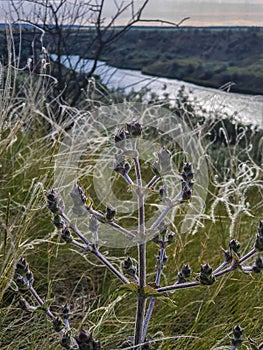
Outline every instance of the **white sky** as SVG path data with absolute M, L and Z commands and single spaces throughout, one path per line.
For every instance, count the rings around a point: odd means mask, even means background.
M 177 22 L 186 16 L 191 18 L 184 24 L 189 25 L 248 25 L 258 25 L 263 26 L 263 0 L 151 0 L 151 5 L 147 10 L 147 14 L 148 16 L 152 15 L 156 17 L 162 17 L 169 20 Z
M 204 26 L 211 25 L 252 25 L 263 26 L 263 0 L 150 0 L 144 12 L 143 18 L 150 19 L 160 19 L 174 22 L 178 22 L 185 17 L 191 17 L 183 24 L 188 25 Z M 114 2 L 118 4 L 123 3 L 127 3 L 131 0 L 105 0 L 105 8 L 104 15 L 107 17 L 112 17 L 116 8 Z M 4 21 L 6 11 L 7 11 L 10 0 L 0 0 L 0 21 Z M 115 23 L 117 24 L 123 24 L 129 17 L 129 13 L 124 13 L 123 17 Z M 142 3 L 143 0 L 135 0 L 137 6 Z M 23 0 L 14 0 L 21 4 Z M 74 0 L 68 0 L 69 3 Z M 155 23 L 146 23 L 150 25 Z M 56 0 L 51 0 L 49 1 L 53 2 Z M 85 0 L 80 0 L 78 1 L 82 2 Z

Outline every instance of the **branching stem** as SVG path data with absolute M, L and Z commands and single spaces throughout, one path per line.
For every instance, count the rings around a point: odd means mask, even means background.
M 153 311 L 155 304 L 156 298 L 154 297 L 153 296 L 150 300 L 147 311 L 145 317 L 145 319 L 143 327 L 143 338 L 141 339 L 145 339 L 147 334 L 147 331 L 149 324 Z M 163 268 L 163 264 L 165 253 L 165 249 L 163 245 L 160 249 L 160 262 L 158 266 L 157 267 L 157 271 L 155 281 L 156 286 L 160 285 L 161 276 Z
M 254 248 L 245 255 L 241 258 L 240 258 L 239 262 L 240 264 L 247 260 L 251 257 L 256 254 L 256 248 Z
M 29 290 L 32 295 L 37 301 L 40 306 L 43 306 L 44 305 L 44 301 L 42 299 L 38 294 L 32 285 L 31 287 L 30 285 Z M 51 311 L 47 308 L 44 309 L 45 312 L 52 320 L 56 318 L 55 317 Z
M 63 219 L 67 222 L 69 226 L 76 235 L 88 246 L 90 245 L 90 243 L 86 237 L 78 230 L 77 226 L 71 223 L 71 221 L 64 212 L 61 211 L 60 214 Z
M 117 231 L 121 232 L 122 233 L 128 238 L 132 240 L 133 239 L 137 236 L 136 235 L 130 231 L 124 228 L 116 223 L 112 221 L 109 221 L 104 223 L 107 224 L 112 227 Z M 105 221 L 105 216 L 101 213 L 97 211 L 90 207 L 87 207 L 87 209 L 90 213 L 91 214 L 95 216 L 99 221 L 103 222 L 104 219 Z
M 150 189 L 151 188 L 159 181 L 160 177 L 161 176 L 154 175 L 153 177 L 149 182 L 146 187 L 146 188 Z
M 138 243 L 138 263 L 139 281 L 137 301 L 137 305 L 135 325 L 134 344 L 135 346 L 140 344 L 145 340 L 142 338 L 143 334 L 143 328 L 145 311 L 146 303 L 146 299 L 144 295 L 142 295 L 142 291 L 146 284 L 146 248 L 145 225 L 145 210 L 144 195 L 142 191 L 142 180 L 139 159 L 138 155 L 134 158 L 133 158 L 137 183 L 137 189 L 136 191 L 138 207 L 138 238 L 140 243 Z M 133 150 L 136 150 L 136 141 L 132 141 Z M 140 349 L 140 346 L 138 346 L 134 349 Z
M 95 255 L 114 275 L 118 277 L 118 278 L 122 283 L 127 284 L 131 282 L 118 270 L 95 248 L 91 246 L 90 242 L 83 236 L 77 228 L 76 225 L 71 224 L 71 222 L 69 218 L 63 213 L 61 213 L 61 216 L 68 222 L 69 226 L 72 230 L 72 231 L 76 233 L 78 237 L 79 237 L 83 240 L 86 245 L 84 245 L 74 240 L 71 243 L 75 246 L 84 250 L 85 251 L 89 251 Z
M 125 284 L 127 284 L 131 282 L 118 270 L 105 258 L 105 256 L 96 249 L 95 249 L 91 251 L 110 271 L 116 276 L 117 276 L 119 280 Z

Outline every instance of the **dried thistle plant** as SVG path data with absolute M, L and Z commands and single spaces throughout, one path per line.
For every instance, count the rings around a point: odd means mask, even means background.
M 110 205 L 106 207 L 104 213 L 96 210 L 92 200 L 88 200 L 82 188 L 76 183 L 72 189 L 71 196 L 73 203 L 73 212 L 83 217 L 88 216 L 89 220 L 89 230 L 93 238 L 92 242 L 78 228 L 64 212 L 64 204 L 58 193 L 53 189 L 46 194 L 47 205 L 54 217 L 54 224 L 65 242 L 86 253 L 93 254 L 118 279 L 124 290 L 136 295 L 137 303 L 134 325 L 134 334 L 124 344 L 130 349 L 151 349 L 151 337 L 148 333 L 148 328 L 157 298 L 167 298 L 168 293 L 181 289 L 210 286 L 215 283 L 219 277 L 238 269 L 245 273 L 259 273 L 263 268 L 262 258 L 263 244 L 263 221 L 260 221 L 255 239 L 254 247 L 246 254 L 242 256 L 239 251 L 241 245 L 235 240 L 231 240 L 227 250 L 223 249 L 224 262 L 214 269 L 207 263 L 201 265 L 200 271 L 194 274 L 188 264 L 184 264 L 178 272 L 173 284 L 163 285 L 162 277 L 164 267 L 168 259 L 166 248 L 173 243 L 176 237 L 166 220 L 168 214 L 175 205 L 180 205 L 190 200 L 194 189 L 194 169 L 190 162 L 184 163 L 181 174 L 181 189 L 175 197 L 169 198 L 166 187 L 158 185 L 160 179 L 171 170 L 171 152 L 165 147 L 161 148 L 152 166 L 153 176 L 146 186 L 143 186 L 140 157 L 137 147 L 137 140 L 143 133 L 143 127 L 138 121 L 132 120 L 117 132 L 114 139 L 117 151 L 114 169 L 124 179 L 128 186 L 136 195 L 138 207 L 137 230 L 130 230 L 118 224 L 116 220 L 118 213 L 115 208 Z M 25 259 L 20 258 L 17 264 L 15 275 L 15 282 L 21 292 L 28 291 L 36 301 L 37 305 L 31 305 L 23 298 L 20 305 L 29 312 L 39 309 L 45 312 L 52 322 L 55 330 L 61 333 L 61 346 L 67 349 L 102 349 L 101 343 L 93 338 L 92 334 L 83 329 L 76 335 L 70 327 L 70 311 L 68 305 L 63 306 L 60 315 L 54 315 L 50 308 L 51 300 L 42 301 L 33 286 L 34 278 Z M 122 234 L 137 245 L 137 258 L 129 256 L 123 261 L 122 269 L 116 268 L 104 254 L 100 252 L 100 229 L 102 225 L 109 226 Z M 164 205 L 163 209 L 150 227 L 147 227 L 145 217 L 145 199 L 147 192 L 155 189 Z M 147 259 L 146 251 L 149 232 L 158 249 L 155 268 L 156 272 L 154 282 L 148 282 Z M 241 330 L 235 326 L 231 349 L 235 349 L 242 344 Z M 132 165 L 134 169 L 135 179 L 131 178 L 129 174 Z M 252 256 L 256 260 L 250 265 L 244 265 Z

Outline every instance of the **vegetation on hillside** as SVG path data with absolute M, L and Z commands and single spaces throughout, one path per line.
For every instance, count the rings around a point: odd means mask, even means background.
M 238 254 L 245 255 L 254 245 L 259 220 L 263 218 L 262 204 L 263 198 L 263 174 L 262 170 L 263 138 L 262 131 L 251 125 L 241 125 L 218 110 L 214 110 L 213 118 L 201 118 L 196 115 L 194 105 L 182 90 L 179 94 L 175 105 L 171 106 L 168 99 L 159 100 L 155 95 L 148 103 L 143 100 L 144 93 L 126 96 L 114 95 L 107 89 L 94 80 L 85 88 L 81 106 L 70 106 L 69 102 L 60 98 L 53 64 L 43 57 L 38 32 L 21 37 L 29 42 L 21 52 L 21 56 L 17 56 L 19 32 L 13 32 L 5 43 L 8 56 L 1 58 L 0 73 L 0 153 L 1 157 L 0 174 L 0 345 L 0 350 L 61 350 L 60 337 L 41 308 L 31 312 L 22 308 L 21 299 L 26 299 L 30 305 L 34 305 L 35 299 L 27 293 L 19 291 L 14 276 L 17 263 L 22 256 L 27 259 L 34 276 L 34 287 L 42 298 L 48 300 L 50 311 L 60 315 L 62 305 L 70 305 L 70 322 L 74 336 L 83 328 L 89 330 L 105 349 L 127 348 L 133 332 L 136 309 L 136 296 L 120 289 L 120 283 L 90 254 L 81 254 L 62 240 L 60 231 L 53 226 L 54 219 L 47 208 L 46 194 L 54 185 L 57 160 L 64 155 L 60 150 L 79 120 L 89 121 L 87 130 L 89 146 L 77 165 L 80 174 L 77 179 L 92 198 L 96 209 L 101 212 L 105 209 L 96 195 L 94 180 L 102 182 L 96 171 L 95 162 L 111 159 L 112 153 L 102 153 L 108 148 L 113 151 L 114 135 L 116 130 L 106 128 L 106 121 L 120 113 L 126 122 L 130 120 L 130 107 L 134 103 L 143 107 L 143 112 L 136 115 L 137 119 L 143 119 L 149 113 L 155 123 L 155 128 L 144 128 L 144 141 L 148 144 L 159 141 L 161 146 L 166 146 L 173 154 L 172 158 L 175 174 L 170 184 L 171 192 L 180 183 L 181 169 L 184 160 L 195 157 L 176 144 L 168 134 L 156 132 L 156 125 L 163 119 L 162 108 L 176 121 L 175 129 L 185 124 L 189 127 L 183 135 L 187 141 L 194 139 L 201 148 L 200 158 L 189 159 L 195 162 L 193 195 L 197 197 L 198 190 L 202 190 L 202 176 L 207 175 L 207 198 L 199 197 L 205 209 L 197 214 L 196 225 L 185 233 L 180 231 L 182 221 L 191 203 L 186 203 L 177 211 L 169 224 L 175 233 L 175 240 L 167 249 L 168 260 L 162 274 L 162 283 L 172 284 L 176 282 L 183 264 L 189 264 L 194 272 L 192 278 L 208 262 L 214 270 L 225 260 L 224 254 L 232 240 L 241 242 L 234 261 L 238 265 Z M 157 349 L 217 350 L 231 349 L 232 326 L 240 324 L 244 330 L 242 347 L 248 349 L 262 346 L 262 273 L 252 273 L 250 268 L 254 263 L 252 259 L 247 270 L 237 268 L 229 274 L 219 277 L 213 285 L 176 291 L 167 298 L 158 300 L 149 327 L 148 348 Z M 107 247 L 102 245 L 99 249 L 115 267 L 120 269 L 128 255 L 136 259 L 136 249 Z M 118 174 L 108 176 L 118 199 L 128 202 L 131 190 Z M 158 248 L 153 240 L 148 243 L 147 264 L 147 279 L 151 282 L 154 278 Z M 149 179 L 154 156 L 150 146 L 150 154 L 142 166 L 142 174 L 145 179 Z M 40 58 L 32 71 L 29 59 L 32 55 L 31 35 L 35 36 L 34 57 Z M 154 199 L 157 207 L 159 194 L 152 191 L 149 199 Z M 103 129 L 99 134 L 93 123 L 100 123 Z M 170 35 L 178 32 L 169 28 Z M 207 163 L 206 171 L 200 166 Z M 74 149 L 68 156 L 75 155 Z M 64 71 L 65 79 L 69 71 Z M 72 168 L 66 164 L 65 170 Z
M 230 91 L 257 94 L 263 94 L 262 86 L 263 72 L 262 66 L 263 56 L 263 30 L 259 28 L 208 28 L 155 28 L 148 29 L 139 27 L 131 30 L 103 52 L 103 58 L 111 65 L 122 68 L 138 69 L 147 74 L 177 79 L 202 85 L 217 88 L 229 82 L 235 83 Z M 83 53 L 86 57 L 90 57 L 88 53 Z
M 229 82 L 233 83 L 230 91 L 254 94 L 263 94 L 262 86 L 263 72 L 262 66 L 263 58 L 263 30 L 257 27 L 201 28 L 181 27 L 177 28 L 139 27 L 134 27 L 107 45 L 107 37 L 111 37 L 118 28 L 107 33 L 105 39 L 105 44 L 101 50 L 99 58 L 104 60 L 109 64 L 116 67 L 141 70 L 144 74 L 173 78 L 206 86 L 218 88 Z M 94 58 L 98 48 L 98 39 L 93 28 L 74 29 L 65 27 L 62 33 L 62 41 L 67 43 L 67 47 L 61 46 L 58 51 L 56 36 L 56 32 L 46 33 L 41 43 L 40 39 L 43 32 L 25 26 L 22 30 L 22 46 L 20 42 L 21 35 L 20 30 L 16 29 L 13 34 L 13 39 L 16 50 L 20 55 L 20 66 L 25 65 L 29 57 L 34 57 L 35 63 L 42 52 L 43 44 L 49 53 L 63 55 L 79 55 L 83 58 Z M 60 74 L 60 91 L 68 91 L 72 94 L 74 90 L 70 89 L 65 74 L 62 78 L 63 71 L 57 61 L 55 74 Z M 72 69 L 70 77 L 80 89 L 85 86 L 89 74 L 78 77 Z M 2 50 L 3 57 L 7 57 L 6 31 L 2 29 L 0 33 L 0 46 Z M 34 46 L 30 45 L 34 40 Z

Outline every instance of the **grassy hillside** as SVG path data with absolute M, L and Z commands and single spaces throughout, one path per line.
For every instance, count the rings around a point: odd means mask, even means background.
M 107 49 L 103 57 L 111 65 L 123 68 L 140 69 L 143 73 L 177 79 L 217 88 L 231 81 L 235 83 L 231 91 L 258 94 L 262 94 L 263 71 L 262 67 L 263 55 L 263 30 L 259 28 L 187 28 L 162 29 L 157 28 L 145 29 L 133 29 Z
M 183 27 L 176 28 L 144 27 L 133 27 L 116 41 L 105 45 L 100 54 L 100 59 L 106 60 L 110 65 L 122 68 L 127 68 L 140 70 L 144 73 L 159 76 L 178 79 L 206 86 L 218 88 L 227 83 L 233 82 L 232 91 L 253 94 L 263 94 L 263 70 L 262 66 L 263 58 L 263 29 L 259 27 Z M 86 58 L 92 58 L 99 47 L 99 40 L 93 28 L 86 28 L 78 29 L 65 27 L 59 35 L 55 31 L 46 33 L 41 44 L 41 31 L 24 27 L 22 27 L 22 44 L 20 45 L 20 33 L 19 29 L 14 28 L 13 37 L 14 45 L 20 58 L 20 65 L 24 67 L 28 58 L 33 56 L 36 62 L 42 51 L 42 44 L 51 53 L 63 54 L 67 55 L 74 54 Z M 3 58 L 7 55 L 8 48 L 5 29 L 1 29 L 0 34 L 0 45 L 3 49 Z M 110 30 L 103 34 L 103 42 L 107 43 L 107 38 L 120 29 L 118 26 L 114 31 Z M 72 76 L 75 81 L 80 84 L 79 80 Z
M 28 312 L 20 307 L 19 302 L 21 295 L 34 305 L 34 300 L 27 292 L 19 293 L 13 279 L 16 262 L 22 256 L 26 258 L 35 277 L 34 287 L 43 299 L 52 299 L 51 310 L 59 315 L 62 305 L 68 303 L 71 308 L 70 322 L 73 334 L 82 328 L 89 329 L 107 350 L 120 349 L 120 344 L 133 333 L 136 304 L 135 296 L 119 290 L 121 284 L 88 252 L 81 254 L 73 247 L 62 240 L 59 231 L 54 228 L 52 216 L 46 207 L 45 192 L 54 186 L 55 159 L 64 156 L 59 151 L 76 120 L 94 117 L 101 104 L 95 97 L 93 89 L 87 97 L 86 110 L 71 107 L 57 99 L 52 100 L 54 83 L 49 74 L 34 76 L 27 71 L 21 72 L 10 64 L 2 67 L 0 98 L 0 153 L 1 157 L 0 176 L 0 273 L 0 350 L 61 350 L 60 335 L 53 330 L 51 322 L 43 312 Z M 178 100 L 178 107 L 170 112 L 189 125 L 188 139 L 196 137 L 203 147 L 200 159 L 193 159 L 198 166 L 204 158 L 208 165 L 208 195 L 205 201 L 206 210 L 196 220 L 195 232 L 180 233 L 180 223 L 190 203 L 183 205 L 175 214 L 170 224 L 176 234 L 175 241 L 167 250 L 168 261 L 161 280 L 162 285 L 176 283 L 178 271 L 184 263 L 190 264 L 193 272 L 192 277 L 194 281 L 201 265 L 209 262 L 214 269 L 224 260 L 221 248 L 228 249 L 229 239 L 236 239 L 241 243 L 240 254 L 245 255 L 254 245 L 258 222 L 263 216 L 262 133 L 249 126 L 243 126 L 223 118 L 219 111 L 215 111 L 216 120 L 199 120 L 192 113 L 188 101 Z M 262 272 L 257 275 L 238 270 L 217 279 L 215 284 L 175 292 L 167 295 L 171 298 L 157 301 L 148 332 L 155 341 L 151 349 L 198 350 L 231 348 L 231 328 L 238 323 L 244 328 L 244 349 L 249 349 L 249 336 L 258 344 L 262 341 Z M 83 187 L 94 197 L 93 181 L 96 161 L 114 160 L 112 153 L 103 153 L 107 148 L 113 151 L 114 130 L 104 130 L 99 134 L 95 132 L 91 122 L 87 129 L 90 146 L 79 165 Z M 165 137 L 161 140 L 174 152 L 175 173 L 170 184 L 171 191 L 179 184 L 182 160 L 190 156 Z M 121 268 L 124 259 L 129 255 L 136 259 L 136 248 L 124 249 L 102 247 L 100 249 L 116 268 Z M 158 246 L 149 241 L 147 255 L 147 280 L 151 283 L 154 279 Z M 115 181 L 116 198 L 129 198 L 132 187 L 127 185 L 119 175 L 109 175 L 109 184 Z M 151 166 L 153 158 L 152 153 L 143 166 L 143 178 L 152 176 Z M 114 118 L 118 111 L 123 114 L 123 105 L 117 105 L 112 114 L 106 116 Z M 150 196 L 159 205 L 158 196 L 154 191 Z M 194 185 L 194 191 L 200 190 L 201 185 L 197 180 Z M 202 173 L 202 169 L 195 168 L 195 177 Z M 105 210 L 95 199 L 96 209 Z M 109 95 L 104 101 L 111 105 L 112 101 Z M 156 105 L 160 112 L 163 104 L 157 101 Z M 150 111 L 152 106 L 144 104 L 145 110 Z M 150 137 L 146 133 L 145 138 L 148 143 Z M 162 120 L 161 112 L 156 120 Z M 127 112 L 125 119 L 130 118 Z

